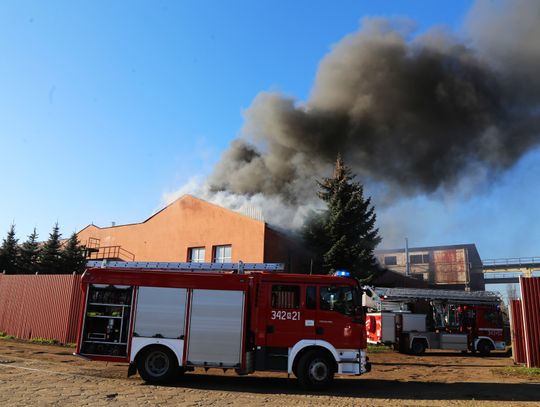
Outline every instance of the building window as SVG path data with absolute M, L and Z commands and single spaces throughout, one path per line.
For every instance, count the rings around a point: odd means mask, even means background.
M 429 263 L 429 254 L 417 254 L 413 255 L 410 255 L 410 264 L 424 264 Z
M 203 247 L 195 247 L 193 248 L 189 248 L 188 251 L 188 261 L 192 262 L 201 263 L 205 261 L 205 248 Z
M 232 246 L 230 245 L 223 245 L 219 246 L 214 246 L 214 250 L 213 251 L 214 255 L 213 258 L 213 262 L 218 263 L 230 263 L 232 260 Z
M 386 266 L 397 265 L 397 256 L 385 256 L 384 259 L 384 263 Z
M 272 308 L 287 309 L 299 309 L 300 300 L 300 287 L 292 285 L 272 285 Z

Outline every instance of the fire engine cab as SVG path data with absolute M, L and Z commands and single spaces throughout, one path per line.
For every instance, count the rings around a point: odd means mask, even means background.
M 418 289 L 408 288 L 374 288 L 364 287 L 364 304 L 374 312 L 367 313 L 366 321 L 367 341 L 374 344 L 387 344 L 392 345 L 401 352 L 408 352 L 419 355 L 427 349 L 441 349 L 477 352 L 484 356 L 489 355 L 492 350 L 504 350 L 506 346 L 503 335 L 502 313 L 500 309 L 501 299 L 499 294 L 485 291 L 471 292 L 452 290 Z
M 242 375 L 258 371 L 277 371 L 294 373 L 303 387 L 315 389 L 326 387 L 333 379 L 334 374 L 359 375 L 370 371 L 366 350 L 366 331 L 361 297 L 362 291 L 356 280 L 345 276 L 318 276 L 283 273 L 281 264 L 207 263 L 183 263 L 89 262 L 89 267 L 82 276 L 83 303 L 81 308 L 76 355 L 95 360 L 129 363 L 128 375 L 138 372 L 145 381 L 159 383 L 197 367 L 231 369 Z

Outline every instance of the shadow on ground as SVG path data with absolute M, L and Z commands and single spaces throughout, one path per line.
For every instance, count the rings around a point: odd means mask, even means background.
M 479 383 L 471 382 L 445 383 L 414 381 L 403 381 L 360 379 L 340 379 L 335 380 L 330 390 L 311 394 L 324 395 L 335 397 L 346 397 L 384 399 L 453 400 L 486 400 L 509 401 L 540 401 L 540 383 L 527 384 L 521 383 Z M 281 394 L 310 394 L 300 388 L 296 380 L 292 378 L 260 377 L 249 376 L 243 377 L 210 375 L 206 374 L 188 374 L 168 386 L 187 388 L 250 393 Z

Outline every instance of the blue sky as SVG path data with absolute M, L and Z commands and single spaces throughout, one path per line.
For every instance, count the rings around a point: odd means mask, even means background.
M 65 236 L 92 222 L 101 226 L 142 221 L 162 205 L 164 194 L 178 189 L 193 176 L 206 176 L 232 140 L 239 134 L 243 121 L 242 114 L 260 91 L 278 90 L 304 101 L 309 94 L 319 62 L 342 37 L 358 29 L 360 19 L 366 16 L 406 17 L 416 21 L 420 32 L 440 23 L 458 32 L 472 1 L 433 2 L 408 0 L 368 1 L 184 1 L 137 1 L 50 2 L 4 1 L 0 6 L 0 185 L 0 238 L 14 221 L 19 239 L 24 240 L 35 226 L 44 240 L 57 220 Z M 533 226 L 538 217 L 539 151 L 528 154 L 518 165 L 480 193 L 456 197 L 419 197 L 403 201 L 379 214 L 389 226 L 395 217 L 396 230 L 388 232 L 387 246 L 395 245 L 407 233 L 411 246 L 476 242 L 483 258 L 539 255 L 540 234 Z M 418 224 L 402 226 L 401 211 L 418 213 Z

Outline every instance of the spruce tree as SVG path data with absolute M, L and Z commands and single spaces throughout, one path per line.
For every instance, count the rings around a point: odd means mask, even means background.
M 76 233 L 73 233 L 69 239 L 67 240 L 61 253 L 62 257 L 62 274 L 70 274 L 74 272 L 78 274 L 82 273 L 85 269 L 86 259 L 82 248 L 79 243 L 78 238 Z
M 12 224 L 7 234 L 6 238 L 4 238 L 2 244 L 0 248 L 0 272 L 4 272 L 4 270 L 6 274 L 19 274 L 19 253 L 18 240 L 15 236 L 15 226 L 16 225 Z
M 21 245 L 20 250 L 20 269 L 22 274 L 34 274 L 39 271 L 39 266 L 38 262 L 40 253 L 40 245 L 38 241 L 37 242 L 38 235 L 34 227 L 33 233 L 29 235 L 26 241 Z
M 365 282 L 369 281 L 378 270 L 373 251 L 381 240 L 375 227 L 376 216 L 374 208 L 371 204 L 371 198 L 365 198 L 363 192 L 363 186 L 354 180 L 354 176 L 338 155 L 333 175 L 318 182 L 320 189 L 318 195 L 327 204 L 327 209 L 321 213 L 313 214 L 304 230 L 304 238 L 314 253 L 316 265 L 323 274 L 330 274 L 338 270 L 349 270 L 353 276 Z
M 39 265 L 39 272 L 45 274 L 58 274 L 62 272 L 61 246 L 61 242 L 60 240 L 61 236 L 59 229 L 58 223 L 56 223 L 53 228 L 52 232 L 50 233 L 49 238 L 44 244 L 41 250 Z

